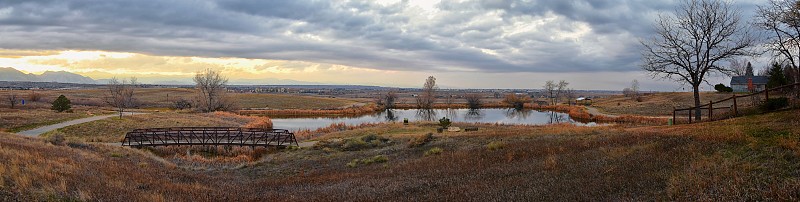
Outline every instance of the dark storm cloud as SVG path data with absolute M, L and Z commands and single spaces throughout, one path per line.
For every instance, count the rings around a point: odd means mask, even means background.
M 442 1 L 435 10 L 424 10 L 405 1 L 383 4 L 367 1 L 293 1 L 222 0 L 216 1 L 182 0 L 171 1 L 153 0 L 122 0 L 22 1 L 0 1 L 0 49 L 69 49 L 135 52 L 148 54 L 178 56 L 233 57 L 297 60 L 338 64 L 380 69 L 424 71 L 540 72 L 629 71 L 638 69 L 638 38 L 648 36 L 656 13 L 671 11 L 675 2 L 634 0 L 623 1 L 593 0 L 535 1 L 531 0 Z M 743 5 L 743 9 L 753 9 L 752 3 Z

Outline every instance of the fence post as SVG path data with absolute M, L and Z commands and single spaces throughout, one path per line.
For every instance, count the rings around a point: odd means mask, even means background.
M 693 114 L 694 110 L 693 108 L 690 108 L 689 114 L 688 118 L 689 116 L 689 123 L 692 123 Z
M 677 125 L 676 112 L 675 107 L 673 107 L 673 120 L 672 118 L 673 122 L 673 125 Z
M 738 96 L 734 95 L 733 96 L 733 106 L 734 116 L 738 116 L 738 111 L 736 97 Z
M 766 89 L 765 92 L 765 101 L 768 100 L 769 100 L 769 89 Z
M 708 105 L 709 109 L 708 107 L 709 115 L 708 113 L 709 119 L 709 121 L 712 121 L 713 119 L 713 101 L 709 101 L 709 107 Z

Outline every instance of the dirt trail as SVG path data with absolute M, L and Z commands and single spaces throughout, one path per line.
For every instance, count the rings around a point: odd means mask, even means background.
M 85 123 L 104 119 L 112 117 L 118 116 L 118 114 L 114 114 L 112 115 L 108 115 L 96 116 L 68 121 L 51 125 L 49 125 L 29 130 L 18 132 L 17 134 L 30 137 L 36 137 L 44 133 L 54 130 L 73 125 Z M 123 116 L 133 115 L 148 114 L 146 113 L 128 112 L 124 112 Z

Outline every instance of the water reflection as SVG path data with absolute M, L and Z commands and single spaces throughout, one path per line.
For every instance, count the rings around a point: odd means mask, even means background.
M 448 109 L 447 108 L 445 117 L 446 117 L 451 120 L 457 120 L 458 118 L 458 110 L 456 109 Z
M 419 110 L 413 109 L 409 110 L 395 109 L 368 115 L 349 117 L 326 117 L 304 118 L 282 118 L 272 117 L 273 123 L 276 128 L 283 128 L 292 130 L 305 129 L 315 129 L 327 126 L 333 123 L 342 123 L 353 125 L 364 123 L 392 122 L 401 121 L 404 119 L 411 121 L 436 121 L 444 116 L 449 118 L 453 122 L 469 122 L 515 124 L 524 124 L 537 125 L 561 123 L 572 123 L 580 125 L 595 125 L 592 123 L 581 123 L 573 121 L 567 114 L 558 112 L 527 110 L 503 109 L 479 109 L 475 110 L 463 109 L 451 109 Z
M 385 113 L 385 115 L 384 117 L 387 122 L 393 122 L 398 120 L 399 118 L 399 117 L 395 115 L 394 111 L 391 109 L 386 109 L 384 113 Z
M 506 109 L 506 113 L 505 113 L 507 118 L 512 119 L 523 120 L 528 119 L 529 116 L 530 118 L 531 112 L 534 110 L 524 109 L 508 108 L 510 109 Z
M 418 120 L 431 121 L 438 120 L 437 117 L 437 113 L 435 110 L 431 109 L 418 109 L 416 113 L 416 117 Z
M 465 115 L 465 120 L 474 121 L 479 121 L 483 119 L 483 114 L 482 114 L 480 109 L 469 109 Z
M 567 114 L 554 112 L 547 112 L 550 114 L 548 115 L 549 119 L 548 124 L 565 123 L 570 121 L 569 117 Z

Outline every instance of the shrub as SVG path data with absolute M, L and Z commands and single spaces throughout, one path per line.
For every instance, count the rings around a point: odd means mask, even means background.
M 54 145 L 63 145 L 65 141 L 65 137 L 61 134 L 54 134 L 47 138 L 46 141 Z
M 788 98 L 782 97 L 780 98 L 771 98 L 765 101 L 760 107 L 762 110 L 769 111 L 777 110 L 789 106 L 789 102 Z
M 505 143 L 501 141 L 492 141 L 487 145 L 487 149 L 491 151 L 502 149 L 505 147 Z
M 36 102 L 40 101 L 43 96 L 41 96 L 43 95 L 34 91 L 31 91 L 28 96 L 28 101 L 32 102 Z
M 192 108 L 192 103 L 188 100 L 181 98 L 179 99 L 173 103 L 173 106 L 174 108 L 179 110 L 188 109 Z
M 479 94 L 466 94 L 465 97 L 467 104 L 468 108 L 473 109 L 477 109 L 481 108 L 482 102 L 482 96 Z
M 60 95 L 52 104 L 52 105 L 51 109 L 56 111 L 61 112 L 71 109 L 71 104 L 70 100 L 65 97 L 64 95 Z
M 346 139 L 342 141 L 328 142 L 330 141 L 321 141 L 317 143 L 314 147 L 316 149 L 337 148 L 342 151 L 358 151 L 364 149 L 379 147 L 389 142 L 389 139 L 376 135 L 367 135 L 362 137 Z
M 344 151 L 356 151 L 367 148 L 370 146 L 367 142 L 357 138 L 351 138 L 353 139 L 348 139 L 344 141 L 344 144 L 342 144 L 341 149 Z
M 424 153 L 424 156 L 437 155 L 441 153 L 444 150 L 438 147 L 434 147 L 430 149 Z
M 416 147 L 426 144 L 434 139 L 433 135 L 432 133 L 428 133 L 425 135 L 416 137 L 410 141 L 409 142 L 408 146 L 409 148 Z
M 511 105 L 516 109 L 520 109 L 524 108 L 524 104 L 527 103 L 531 102 L 531 98 L 527 96 L 522 95 L 518 95 L 514 93 L 509 93 L 511 94 L 506 95 L 503 101 L 505 103 Z
M 443 118 L 439 119 L 439 125 L 443 128 L 448 128 L 451 124 L 451 120 L 446 117 L 441 117 Z
M 725 86 L 724 84 L 720 83 L 721 84 L 716 84 L 714 87 L 715 90 L 719 92 L 733 92 L 733 89 L 730 87 Z
M 250 122 L 247 124 L 243 126 L 246 128 L 254 128 L 267 129 L 271 129 L 273 128 L 273 124 L 270 118 L 268 117 L 263 116 L 259 116 L 252 119 L 254 120 Z
M 375 156 L 370 158 L 358 159 L 354 159 L 345 165 L 352 168 L 361 165 L 369 165 L 375 163 L 384 163 L 389 161 L 388 157 L 384 155 L 377 155 Z

